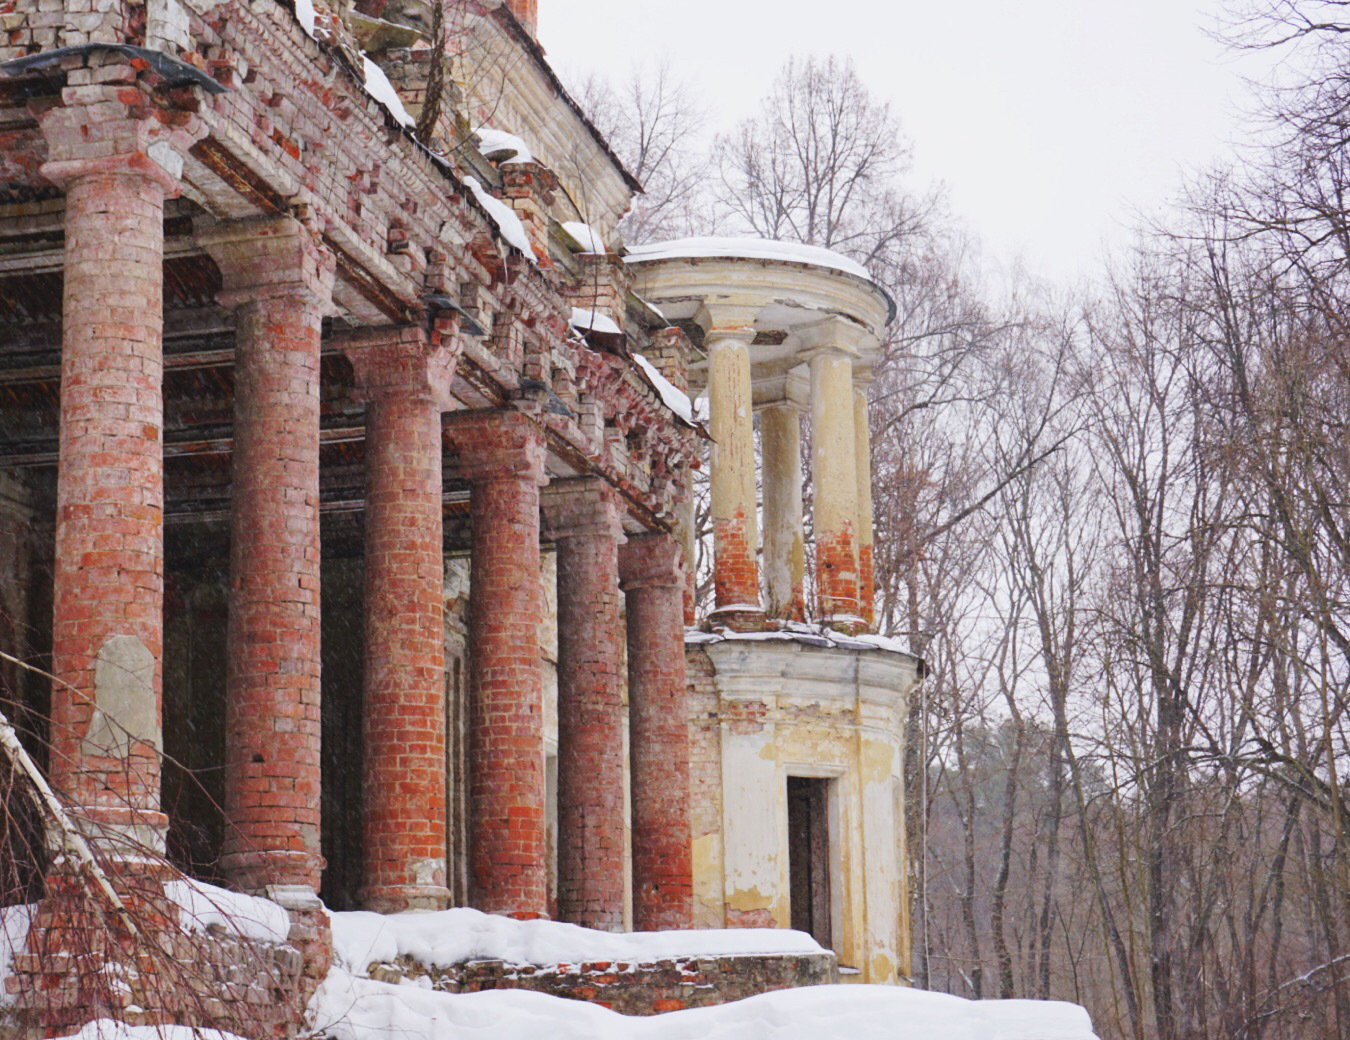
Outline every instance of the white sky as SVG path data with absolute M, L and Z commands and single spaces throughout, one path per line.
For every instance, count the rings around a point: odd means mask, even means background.
M 1096 267 L 1104 245 L 1123 244 L 1135 209 L 1158 212 L 1189 170 L 1201 169 L 1230 151 L 1247 97 L 1241 77 L 1263 72 L 1266 57 L 1237 58 L 1204 32 L 1217 26 L 1221 0 L 681 0 L 540 0 L 540 40 L 565 79 L 596 70 L 621 80 L 641 54 L 651 62 L 667 56 L 675 73 L 698 87 L 718 129 L 751 114 L 790 54 L 849 54 L 874 94 L 891 102 L 914 145 L 916 182 L 945 181 L 953 211 L 983 242 L 987 259 L 1003 264 L 1021 255 L 1033 272 L 1069 280 Z

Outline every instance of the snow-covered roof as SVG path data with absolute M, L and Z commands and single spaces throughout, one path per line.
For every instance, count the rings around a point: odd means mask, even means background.
M 669 259 L 714 258 L 771 260 L 807 264 L 841 271 L 871 282 L 872 278 L 863 266 L 847 257 L 822 247 L 754 238 L 718 237 L 696 237 L 631 246 L 624 260 L 630 263 L 641 263 Z
M 870 634 L 851 636 L 833 629 L 796 622 L 784 622 L 781 629 L 755 632 L 739 632 L 719 627 L 711 632 L 693 628 L 686 630 L 686 644 L 708 644 L 726 641 L 788 641 L 842 649 L 865 650 L 878 650 L 911 656 L 912 652 L 900 639 Z

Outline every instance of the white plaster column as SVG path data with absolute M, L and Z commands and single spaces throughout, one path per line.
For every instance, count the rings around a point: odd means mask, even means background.
M 821 620 L 835 627 L 854 628 L 862 626 L 858 611 L 858 574 L 856 532 L 859 509 L 852 371 L 852 357 L 848 351 L 830 345 L 817 350 L 811 358 L 811 386 L 814 510 L 814 526 L 817 562 L 817 593 Z
M 747 323 L 729 328 L 714 323 L 706 335 L 711 434 L 713 439 L 710 479 L 714 542 L 715 618 L 718 614 L 730 622 L 746 621 L 753 628 L 755 616 L 761 614 L 757 555 L 759 542 L 756 500 L 756 471 L 754 449 L 751 375 L 749 345 L 755 335 Z
M 765 407 L 760 414 L 763 464 L 764 530 L 763 539 L 767 613 L 771 618 L 799 621 L 804 619 L 804 596 L 803 475 L 801 459 L 800 412 L 795 404 L 784 401 Z
M 859 613 L 869 630 L 875 629 L 875 586 L 873 552 L 874 542 L 874 513 L 872 487 L 871 445 L 867 388 L 871 376 L 865 381 L 855 381 L 854 399 L 855 455 L 856 460 L 858 509 L 857 538 Z

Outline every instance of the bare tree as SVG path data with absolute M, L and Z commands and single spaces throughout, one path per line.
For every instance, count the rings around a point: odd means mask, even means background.
M 697 138 L 706 116 L 692 88 L 673 74 L 668 60 L 652 66 L 635 67 L 625 82 L 616 86 L 593 74 L 581 82 L 577 99 L 624 164 L 644 187 L 620 228 L 625 238 L 634 243 L 693 235 L 707 230 L 710 217 L 706 196 L 709 161 Z
M 874 98 L 849 60 L 809 58 L 789 60 L 757 115 L 717 139 L 713 152 L 721 183 L 716 198 L 746 230 L 763 237 L 823 246 L 849 255 L 870 267 L 904 253 L 910 239 L 925 231 L 941 197 L 936 191 L 916 197 L 901 190 L 897 179 L 908 170 L 909 146 L 889 105 Z

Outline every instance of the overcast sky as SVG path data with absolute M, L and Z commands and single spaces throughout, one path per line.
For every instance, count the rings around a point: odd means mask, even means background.
M 1217 26 L 1221 0 L 681 0 L 540 0 L 540 40 L 564 77 L 594 70 L 622 79 L 637 56 L 668 57 L 674 70 L 700 90 L 716 123 L 729 125 L 751 113 L 788 55 L 848 53 L 873 91 L 892 103 L 914 144 L 916 179 L 946 182 L 953 211 L 982 239 L 987 257 L 1002 264 L 1020 255 L 1034 271 L 1060 279 L 1095 266 L 1103 244 L 1122 244 L 1134 210 L 1158 211 L 1188 171 L 1204 167 L 1231 151 L 1246 100 L 1242 77 L 1261 73 L 1266 58 L 1239 60 L 1205 33 Z

